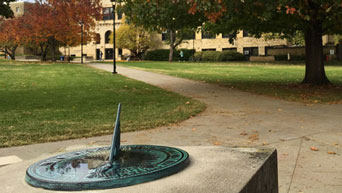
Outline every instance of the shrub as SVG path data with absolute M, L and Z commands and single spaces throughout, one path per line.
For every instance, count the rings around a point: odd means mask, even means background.
M 195 55 L 195 61 L 243 61 L 245 60 L 245 56 L 242 54 L 235 51 L 221 51 L 223 52 L 217 51 L 207 51 L 203 52 L 196 52 Z
M 167 49 L 156 49 L 158 50 L 147 51 L 144 58 L 145 60 L 158 61 L 168 61 L 169 54 L 169 50 Z M 175 57 L 175 54 L 174 55 Z
M 222 54 L 222 61 L 243 61 L 245 60 L 245 56 L 242 54 L 238 52 L 234 51 L 223 51 Z
M 195 52 L 194 57 L 194 61 L 202 61 L 202 53 L 204 52 Z
M 221 58 L 221 52 L 215 51 L 206 51 L 202 53 L 202 61 L 222 61 Z
M 147 51 L 144 58 L 145 60 L 158 61 L 168 61 L 169 57 L 169 54 L 170 50 L 168 49 L 156 49 L 158 50 Z M 193 56 L 194 50 L 185 49 L 181 49 L 182 52 L 183 50 L 184 57 L 183 55 L 183 60 L 187 61 Z M 173 56 L 173 60 L 177 62 L 180 58 L 180 50 L 174 50 Z

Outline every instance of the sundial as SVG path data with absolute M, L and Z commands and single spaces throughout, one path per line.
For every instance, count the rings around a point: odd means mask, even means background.
M 111 147 L 104 147 L 88 149 L 68 153 L 49 158 L 36 163 L 30 166 L 27 170 L 25 179 L 28 184 L 37 187 L 54 190 L 86 190 L 115 188 L 133 185 L 154 180 L 171 175 L 180 171 L 188 165 L 189 161 L 189 156 L 187 152 L 177 148 L 163 146 L 141 145 L 130 145 L 120 146 L 120 120 L 121 104 L 119 104 Z

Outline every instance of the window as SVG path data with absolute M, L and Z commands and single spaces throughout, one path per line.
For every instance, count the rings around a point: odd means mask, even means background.
M 107 31 L 105 34 L 105 42 L 106 44 L 110 43 L 110 36 L 112 32 L 113 31 Z
M 20 7 L 16 7 L 16 13 L 19 13 L 20 11 Z
M 118 55 L 121 56 L 123 55 L 123 51 L 120 47 L 118 50 Z
M 210 48 L 206 49 L 202 49 L 202 51 L 216 51 L 216 49 L 214 48 Z
M 101 38 L 100 34 L 96 34 L 95 39 L 96 44 L 100 44 L 101 40 Z
M 119 9 L 117 12 L 117 16 L 118 20 L 122 19 L 123 14 L 122 13 Z
M 202 30 L 202 39 L 215 39 L 216 38 L 216 34 L 208 32 L 203 32 Z
M 163 31 L 165 32 L 162 32 L 162 41 L 164 41 L 168 40 L 168 37 L 169 35 L 167 31 Z
M 222 38 L 232 38 L 233 36 L 232 35 L 228 33 L 224 33 L 223 35 L 222 33 Z
M 243 50 L 243 54 L 249 56 L 257 56 L 259 55 L 258 51 L 258 47 L 244 47 Z
M 107 48 L 109 49 L 105 49 L 105 59 L 113 59 L 114 55 L 113 48 Z
M 103 20 L 113 20 L 114 16 L 113 18 L 113 11 L 112 7 L 108 7 L 110 8 L 103 8 Z
M 196 37 L 196 32 L 186 32 L 188 33 L 184 34 L 184 40 L 194 40 Z
M 222 51 L 237 51 L 237 48 L 222 48 Z

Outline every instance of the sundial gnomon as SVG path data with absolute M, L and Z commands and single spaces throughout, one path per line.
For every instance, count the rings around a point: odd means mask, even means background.
M 97 189 L 114 188 L 132 185 L 154 180 L 171 175 L 185 168 L 189 162 L 189 157 L 188 153 L 180 149 L 162 146 L 140 145 L 130 145 L 120 146 L 120 120 L 121 104 L 119 104 L 113 136 L 112 143 L 110 147 L 95 148 L 72 152 L 60 155 L 43 160 L 32 165 L 27 169 L 26 176 L 26 182 L 33 186 L 47 189 L 58 190 L 78 190 Z

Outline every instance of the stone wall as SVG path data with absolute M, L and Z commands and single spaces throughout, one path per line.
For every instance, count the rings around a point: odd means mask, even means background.
M 293 47 L 275 48 L 269 48 L 271 47 L 265 49 L 267 49 L 267 55 L 273 56 L 276 55 L 286 55 L 289 53 L 290 55 L 294 55 L 299 56 L 305 55 L 305 47 Z M 337 54 L 336 53 L 336 47 L 334 46 L 325 46 L 324 49 L 324 55 L 331 55 L 331 50 L 334 54 L 333 55 Z

